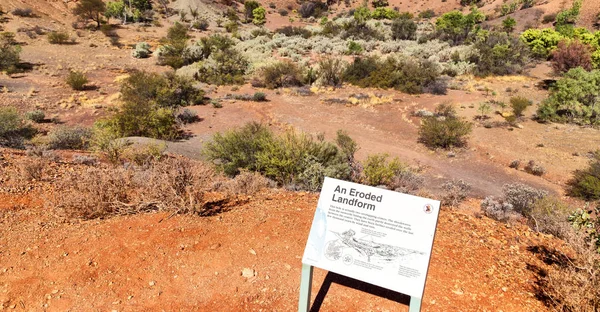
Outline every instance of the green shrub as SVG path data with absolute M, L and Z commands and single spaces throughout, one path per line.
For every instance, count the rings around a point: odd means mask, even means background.
M 479 76 L 500 75 L 509 75 L 521 73 L 529 62 L 529 52 L 525 44 L 518 39 L 507 35 L 506 33 L 499 33 L 493 32 L 488 35 L 487 38 L 478 40 L 474 47 L 479 51 L 470 58 L 471 62 L 477 64 L 475 74 Z
M 138 136 L 169 140 L 177 139 L 182 135 L 175 115 L 175 110 L 171 108 L 160 107 L 152 102 L 134 103 L 136 102 L 124 102 L 114 115 L 104 120 L 98 122 L 98 127 L 102 128 L 108 133 L 112 133 L 112 136 L 118 138 L 132 136 Z
M 189 55 L 187 47 L 188 37 L 188 28 L 180 23 L 177 22 L 167 30 L 167 36 L 160 39 L 161 46 L 157 49 L 158 63 L 160 65 L 166 65 L 176 69 L 202 59 L 198 56 L 194 55 Z
M 151 102 L 159 107 L 175 108 L 179 106 L 185 106 L 205 104 L 204 97 L 204 91 L 193 86 L 192 81 L 184 77 L 178 76 L 173 73 L 168 73 L 164 75 L 140 71 L 134 71 L 121 85 L 121 99 L 126 102 L 141 103 Z
M 0 138 L 6 138 L 11 135 L 13 135 L 21 128 L 22 124 L 22 119 L 20 115 L 14 107 L 0 107 Z
M 200 120 L 198 114 L 193 111 L 189 109 L 185 108 L 177 115 L 177 120 L 182 123 L 184 124 L 188 124 L 196 122 Z
M 25 139 L 32 139 L 37 132 L 36 129 L 28 125 L 24 125 L 21 115 L 17 111 L 14 107 L 0 107 L 0 146 L 3 146 L 15 148 L 24 148 L 23 144 Z
M 50 44 L 66 44 L 70 42 L 69 37 L 69 36 L 66 32 L 52 31 L 47 34 L 47 38 Z
M 434 17 L 435 17 L 435 13 L 432 9 L 428 9 L 424 11 L 419 13 L 418 16 L 420 18 L 424 19 L 428 19 Z
M 395 158 L 390 161 L 388 160 L 389 154 L 376 154 L 374 155 L 368 155 L 363 165 L 364 183 L 371 186 L 388 185 L 392 185 L 393 179 L 399 171 L 405 167 L 398 158 Z
M 572 26 L 576 21 L 579 15 L 582 4 L 582 0 L 574 0 L 571 8 L 563 10 L 557 14 L 555 27 L 560 33 L 562 28 Z
M 377 8 L 371 12 L 370 17 L 377 20 L 386 19 L 390 20 L 395 19 L 400 17 L 400 13 L 390 8 L 379 7 Z
M 166 38 L 170 41 L 184 41 L 188 39 L 188 28 L 184 25 L 178 22 L 175 22 L 174 25 L 169 28 L 168 27 Z
M 515 19 L 511 17 L 506 17 L 502 22 L 502 27 L 505 32 L 510 33 L 513 31 L 516 26 L 516 21 Z
M 12 14 L 16 16 L 23 17 L 32 17 L 33 15 L 33 10 L 30 8 L 16 8 L 12 10 L 11 13 Z
M 596 152 L 593 160 L 592 160 L 587 168 L 580 170 L 576 170 L 573 174 L 573 178 L 568 183 L 567 193 L 571 196 L 582 198 L 586 200 L 596 200 L 600 199 L 600 153 Z
M 227 174 L 232 176 L 238 174 L 242 170 L 256 171 L 276 181 L 281 185 L 292 186 L 306 189 L 315 190 L 321 185 L 325 175 L 337 178 L 348 179 L 351 173 L 351 169 L 340 149 L 336 145 L 320 140 L 315 140 L 306 134 L 289 131 L 280 136 L 276 136 L 264 126 L 256 123 L 249 123 L 240 129 L 230 131 L 224 134 L 217 133 L 212 140 L 205 145 L 203 152 L 206 157 L 216 163 L 218 167 Z
M 336 87 L 341 86 L 343 81 L 344 63 L 341 59 L 337 58 L 330 57 L 319 60 L 319 71 L 318 76 L 320 77 L 322 84 Z
M 556 19 L 557 14 L 555 13 L 550 13 L 552 14 L 547 14 L 543 16 L 542 21 L 543 24 L 551 23 L 555 21 Z
M 30 111 L 25 114 L 25 118 L 32 121 L 36 123 L 40 123 L 44 121 L 45 119 L 45 113 L 41 110 L 33 110 L 35 111 Z
M 465 41 L 473 31 L 475 29 L 475 25 L 485 20 L 485 16 L 475 8 L 472 8 L 469 14 L 465 15 L 458 11 L 452 11 L 444 14 L 436 20 L 436 30 L 435 37 L 439 38 L 442 40 L 450 40 L 454 45 L 458 45 Z
M 372 6 L 375 8 L 379 8 L 388 6 L 389 4 L 388 0 L 372 0 Z
M 212 161 L 218 161 L 217 166 L 226 174 L 230 176 L 236 176 L 240 171 L 240 169 L 246 169 L 252 171 L 259 171 L 257 164 L 257 156 L 264 148 L 263 144 L 274 140 L 274 135 L 268 128 L 261 124 L 255 123 L 249 123 L 238 130 L 232 130 L 222 134 L 218 133 L 213 136 L 212 141 L 206 143 L 202 151 L 208 159 Z
M 263 7 L 259 7 L 255 9 L 254 9 L 252 13 L 254 17 L 252 20 L 252 23 L 259 26 L 265 24 L 266 22 L 266 11 Z
M 281 61 L 266 66 L 259 69 L 257 73 L 257 77 L 260 81 L 260 83 L 270 89 L 283 87 L 302 86 L 302 74 L 300 68 L 294 63 L 290 61 Z
M 461 147 L 466 145 L 466 138 L 470 133 L 472 129 L 472 124 L 457 117 L 450 116 L 446 117 L 442 116 L 438 117 L 434 116 L 424 117 L 419 130 L 419 141 L 427 146 L 431 148 L 442 148 Z
M 510 100 L 510 104 L 512 109 L 515 116 L 520 117 L 524 114 L 523 113 L 528 106 L 532 105 L 532 102 L 528 99 L 524 97 L 520 96 L 516 96 L 518 97 L 511 97 Z
M 390 56 L 386 60 L 379 62 L 375 57 L 359 58 L 355 58 L 353 63 L 348 66 L 344 72 L 344 79 L 353 84 L 363 87 L 392 88 L 408 93 L 413 94 L 423 93 L 426 87 L 434 83 L 439 76 L 439 72 L 437 66 L 433 63 L 429 61 L 416 62 L 409 59 L 398 59 Z
M 319 0 L 315 0 L 313 1 L 306 1 L 301 4 L 298 10 L 298 12 L 302 18 L 307 18 L 311 17 L 318 18 L 322 15 L 327 13 L 328 8 L 326 3 L 324 3 Z
M 92 137 L 92 132 L 89 128 L 77 127 L 60 127 L 52 131 L 48 136 L 48 148 L 53 149 L 74 149 L 78 150 L 85 149 L 89 146 L 90 141 Z
M 370 27 L 365 23 L 361 23 L 356 21 L 349 22 L 343 25 L 344 32 L 341 34 L 341 38 L 345 40 L 347 39 L 362 40 L 368 41 L 373 40 L 384 40 L 384 36 L 381 32 L 376 29 Z M 337 30 L 335 26 L 331 27 L 324 27 L 324 33 L 327 29 L 327 32 L 335 33 Z
M 346 82 L 347 81 L 352 84 L 366 87 L 366 85 L 363 85 L 363 80 L 367 78 L 379 68 L 378 58 L 373 56 L 369 56 L 367 57 L 356 57 L 352 63 L 348 65 L 344 71 L 343 78 Z
M 254 17 L 254 10 L 260 7 L 260 5 L 258 2 L 251 0 L 249 0 L 244 2 L 245 17 L 246 21 L 251 21 Z
M 17 45 L 16 46 L 13 38 L 14 34 L 4 32 L 6 33 L 0 33 L 0 71 L 5 71 L 10 74 L 19 71 L 19 67 L 20 59 L 19 55 L 22 49 Z
M 84 90 L 85 86 L 88 82 L 88 80 L 86 76 L 83 72 L 77 71 L 70 71 L 69 74 L 66 79 L 66 83 L 74 90 Z
M 198 80 L 202 82 L 220 85 L 240 84 L 244 83 L 244 76 L 248 68 L 249 63 L 241 53 L 234 49 L 225 49 L 227 50 L 216 51 L 212 52 L 208 58 L 198 63 L 198 71 L 194 77 Z
M 555 49 L 560 41 L 564 39 L 564 36 L 559 33 L 551 28 L 539 29 L 535 29 L 531 28 L 533 29 L 528 29 L 523 32 L 520 37 L 521 41 L 525 43 L 529 47 L 531 52 L 533 56 L 544 59 L 548 57 L 551 51 Z
M 252 97 L 252 100 L 256 102 L 262 102 L 267 101 L 267 98 L 265 93 L 261 92 L 255 92 Z
M 363 50 L 362 46 L 354 41 L 349 41 L 348 44 L 348 49 L 346 53 L 346 54 L 353 55 L 361 54 L 363 51 Z
M 537 111 L 537 116 L 539 120 L 544 121 L 567 122 L 592 125 L 598 124 L 600 115 L 600 107 L 597 98 L 600 94 L 600 71 L 596 70 L 588 72 L 581 68 L 576 68 L 569 71 L 551 87 L 549 97 L 543 101 Z
M 393 21 L 391 28 L 392 34 L 392 38 L 395 40 L 414 40 L 416 37 L 417 24 L 411 19 L 400 18 Z

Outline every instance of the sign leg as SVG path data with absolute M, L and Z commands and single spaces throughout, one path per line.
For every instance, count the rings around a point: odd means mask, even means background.
M 421 308 L 421 302 L 422 302 L 421 298 L 413 297 L 411 296 L 410 300 L 409 311 L 410 312 L 420 312 Z
M 304 264 L 302 266 L 301 280 L 299 301 L 298 308 L 298 312 L 308 312 L 310 309 L 310 304 L 312 283 L 313 271 L 313 266 Z

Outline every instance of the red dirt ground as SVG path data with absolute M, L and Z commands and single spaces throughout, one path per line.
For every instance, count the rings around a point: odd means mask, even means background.
M 25 207 L 0 207 L 0 308 L 21 311 L 293 311 L 297 304 L 302 255 L 318 195 L 274 190 L 256 195 L 247 203 L 216 216 L 203 218 L 190 215 L 146 214 L 93 221 L 65 220 L 34 199 Z M 553 246 L 560 242 L 546 236 L 534 233 L 523 225 L 509 226 L 463 211 L 443 209 L 440 216 L 423 303 L 423 311 L 547 311 L 544 305 L 534 297 L 536 276 L 528 267 L 546 267 L 528 248 L 542 244 Z M 407 311 L 403 304 L 334 283 L 323 299 L 321 311 Z M 326 273 L 316 268 L 313 289 L 313 299 L 323 282 Z M 256 276 L 249 278 L 241 277 L 243 268 L 253 269 Z M 2 202 L 13 201 L 10 195 L 5 195 Z M 464 208 L 477 206 L 478 202 L 469 202 Z

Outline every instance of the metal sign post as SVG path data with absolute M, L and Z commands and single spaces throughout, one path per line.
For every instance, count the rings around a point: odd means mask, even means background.
M 298 305 L 298 312 L 309 312 L 311 307 L 311 293 L 313 273 L 313 266 L 305 264 L 303 264 L 302 267 L 299 302 Z M 416 297 L 410 296 L 409 312 L 420 312 L 422 299 Z

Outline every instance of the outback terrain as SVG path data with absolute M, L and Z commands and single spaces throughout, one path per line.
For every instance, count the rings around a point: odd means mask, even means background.
M 327 175 L 443 201 L 421 311 L 597 311 L 600 307 L 599 253 L 600 135 L 598 128 L 600 82 L 600 1 L 398 0 L 368 2 L 264 1 L 153 0 L 101 2 L 100 15 L 75 12 L 90 1 L 1 0 L 0 9 L 0 311 L 293 311 L 297 309 L 302 255 L 318 199 L 319 186 Z M 408 311 L 407 297 L 317 269 L 313 284 L 313 311 Z M 427 122 L 448 121 L 468 131 L 449 144 L 427 141 Z M 451 27 L 438 22 L 455 9 L 459 14 L 445 20 Z M 376 6 L 387 9 L 384 18 L 376 18 Z M 534 29 L 550 29 L 547 34 L 526 35 Z M 114 15 L 108 13 L 114 3 L 122 4 Z M 447 135 L 452 129 L 432 128 Z M 16 52 L 19 61 L 9 63 Z M 269 68 L 279 76 L 267 76 Z

